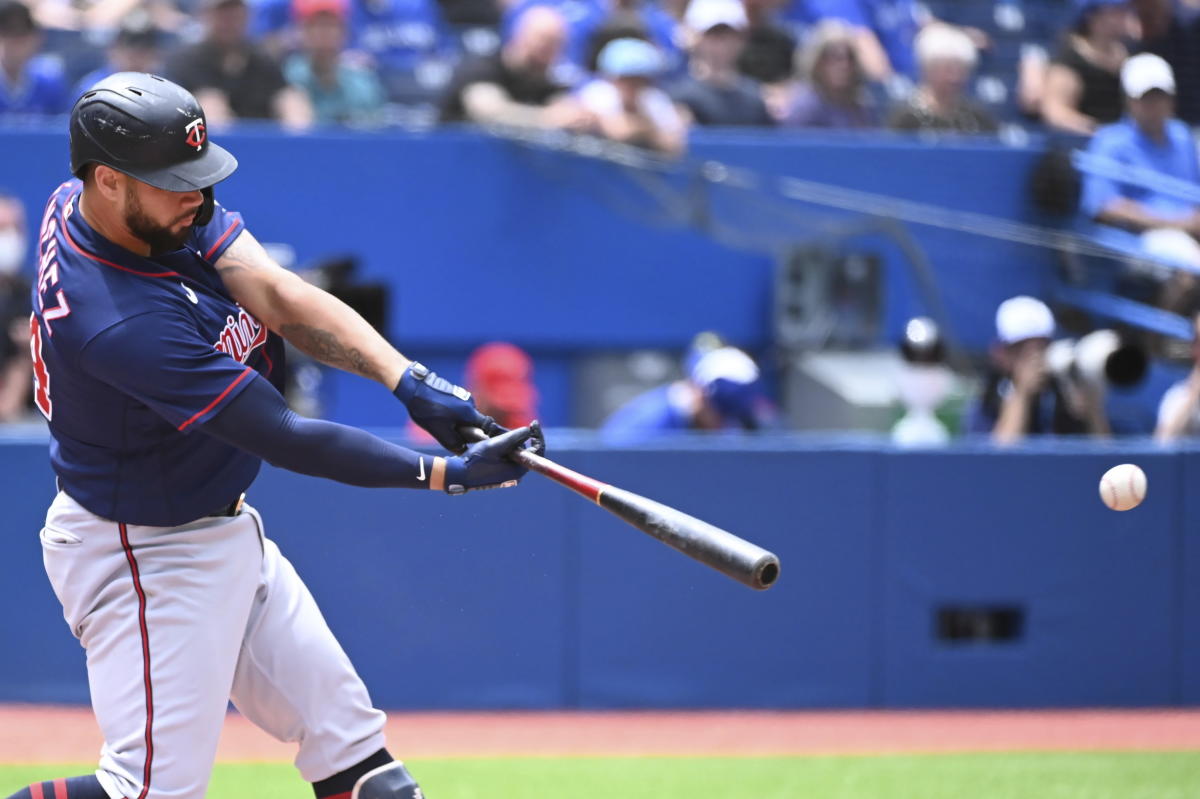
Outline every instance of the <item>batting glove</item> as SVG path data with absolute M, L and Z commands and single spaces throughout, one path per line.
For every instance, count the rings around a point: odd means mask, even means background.
M 526 468 L 509 459 L 512 454 L 527 447 L 540 454 L 545 448 L 541 429 L 537 422 L 470 445 L 464 454 L 447 458 L 445 469 L 445 492 L 455 495 L 474 490 L 515 486 L 527 472 Z
M 489 436 L 495 436 L 507 430 L 477 409 L 468 391 L 441 378 L 420 363 L 413 362 L 405 371 L 393 393 L 406 407 L 413 421 L 428 432 L 447 450 L 457 453 L 465 452 L 469 440 L 459 432 L 459 428 L 480 428 Z

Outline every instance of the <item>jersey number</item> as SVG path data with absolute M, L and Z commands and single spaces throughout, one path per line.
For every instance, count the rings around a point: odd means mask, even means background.
M 33 379 L 35 402 L 37 406 L 46 418 L 50 421 L 52 414 L 52 404 L 49 391 L 50 379 L 42 354 L 42 340 L 40 326 L 36 315 L 30 315 L 30 347 L 33 366 Z

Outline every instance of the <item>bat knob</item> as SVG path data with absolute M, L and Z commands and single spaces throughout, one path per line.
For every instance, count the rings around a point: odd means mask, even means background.
M 753 574 L 754 583 L 754 587 L 761 591 L 771 587 L 778 578 L 780 570 L 780 563 L 778 557 L 773 554 L 769 553 L 756 567 Z

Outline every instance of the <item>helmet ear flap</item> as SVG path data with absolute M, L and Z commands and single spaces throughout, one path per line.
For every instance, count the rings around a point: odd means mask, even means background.
M 208 224 L 212 220 L 215 204 L 214 190 L 211 186 L 202 190 L 203 201 L 198 213 L 193 224 L 198 227 L 202 227 Z

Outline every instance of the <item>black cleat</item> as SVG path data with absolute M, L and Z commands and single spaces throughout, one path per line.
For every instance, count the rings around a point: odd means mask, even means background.
M 371 771 L 361 777 L 354 786 L 350 799 L 424 799 L 423 793 L 415 780 L 398 760 Z

